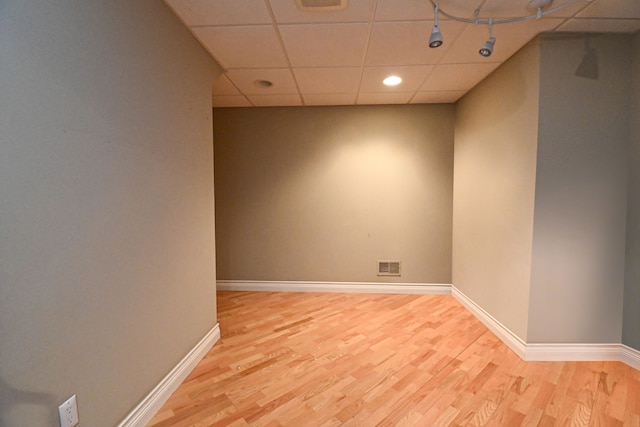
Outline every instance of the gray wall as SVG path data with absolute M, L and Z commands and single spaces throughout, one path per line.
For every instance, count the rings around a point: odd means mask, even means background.
M 113 426 L 124 418 L 138 403 L 216 323 L 215 292 L 212 125 L 210 91 L 216 69 L 211 59 L 160 0 L 127 1 L 74 0 L 68 1 L 5 0 L 0 2 L 0 291 L 0 426 L 58 426 L 57 406 L 72 394 L 77 393 L 82 426 Z
M 539 134 L 538 146 L 530 310 L 528 337 L 529 343 L 615 343 L 621 341 L 627 182 L 627 150 L 629 130 L 630 45 L 628 36 L 603 35 L 590 38 L 590 45 L 597 50 L 600 76 L 596 79 L 577 77 L 575 72 L 585 50 L 585 36 L 573 38 L 561 35 L 542 38 Z
M 453 240 L 453 285 L 483 308 L 522 339 L 526 340 L 530 277 L 538 119 L 539 51 L 538 45 L 535 41 L 523 49 L 475 88 L 458 103 L 455 130 Z
M 632 43 L 632 63 L 631 74 L 632 96 L 630 150 L 628 202 L 626 267 L 625 278 L 623 324 L 622 343 L 640 351 L 640 261 L 640 210 L 640 32 L 634 36 Z
M 215 109 L 216 195 L 216 213 L 218 278 L 236 280 L 377 281 L 423 283 L 451 283 L 451 220 L 452 216 L 453 106 L 417 105 L 413 106 L 381 106 L 281 108 Z M 377 276 L 377 260 L 401 260 L 402 277 L 385 279 Z
M 615 343 L 621 341 L 627 205 L 627 160 L 630 124 L 631 48 L 628 36 L 604 35 L 592 37 L 590 45 L 598 50 L 599 79 L 576 77 L 575 72 L 585 50 L 584 36 L 563 34 L 558 36 L 545 36 L 527 46 L 461 100 L 457 108 L 454 168 L 453 284 L 527 343 Z M 637 337 L 637 289 L 633 277 L 635 247 L 630 243 L 627 258 L 627 298 L 628 334 Z M 635 225 L 633 208 L 630 204 L 630 223 Z M 637 191 L 628 192 L 635 198 Z

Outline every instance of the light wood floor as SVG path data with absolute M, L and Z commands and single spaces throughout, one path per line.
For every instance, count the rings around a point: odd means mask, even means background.
M 640 372 L 618 362 L 523 362 L 503 344 L 451 296 L 292 293 L 218 292 L 218 302 L 221 339 L 158 413 L 148 426 L 378 426 L 640 426 Z

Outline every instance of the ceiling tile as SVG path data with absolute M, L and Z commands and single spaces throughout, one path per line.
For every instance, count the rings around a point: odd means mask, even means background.
M 535 37 L 539 32 L 551 30 L 563 21 L 556 19 L 544 19 L 537 21 L 530 21 L 497 25 L 493 27 L 493 34 L 496 39 L 494 51 L 490 58 L 483 58 L 478 52 L 480 48 L 489 38 L 488 27 L 484 25 L 467 24 L 465 29 L 445 54 L 440 63 L 477 63 L 503 61 L 510 57 L 529 41 Z M 444 42 L 447 43 L 448 35 L 443 31 Z
M 425 103 L 454 102 L 542 31 L 632 33 L 640 30 L 640 0 L 577 0 L 565 8 L 537 20 L 494 25 L 495 49 L 491 58 L 482 58 L 477 51 L 488 37 L 487 24 L 461 23 L 446 16 L 445 12 L 464 18 L 473 19 L 477 8 L 481 19 L 519 17 L 534 13 L 526 7 L 530 0 L 438 0 L 441 12 L 439 16 L 444 45 L 436 50 L 428 47 L 434 17 L 433 0 L 350 0 L 346 10 L 335 12 L 304 12 L 297 9 L 294 0 L 165 0 L 221 65 L 226 73 L 211 87 L 214 106 L 285 105 L 318 105 Z M 398 87 L 384 87 L 380 80 L 392 73 L 402 76 L 404 82 Z M 274 84 L 267 88 L 254 84 L 258 80 L 270 80 Z M 566 0 L 555 0 L 554 6 L 562 5 Z
M 321 66 L 325 67 L 358 66 L 362 64 L 366 47 L 368 30 L 368 24 L 314 24 L 310 25 L 283 25 L 279 27 L 292 67 L 304 67 Z
M 262 24 L 271 23 L 272 21 L 267 8 L 263 0 L 243 0 L 241 3 L 236 0 L 166 0 L 166 2 L 185 23 L 191 27 L 195 26 L 214 25 L 239 25 Z
M 420 91 L 465 91 L 470 89 L 482 80 L 499 66 L 501 63 L 483 63 L 481 64 L 449 64 L 439 65 L 435 68 L 421 88 Z
M 431 4 L 428 0 L 421 1 L 409 0 L 378 0 L 376 9 L 375 18 L 378 21 L 427 20 L 433 20 L 434 16 L 433 8 Z
M 195 35 L 212 54 L 223 68 L 260 68 L 289 66 L 274 28 L 270 26 L 242 26 L 220 27 L 199 27 L 193 29 Z
M 222 75 L 215 81 L 213 85 L 212 90 L 213 95 L 228 96 L 241 95 L 237 88 L 233 85 L 226 75 Z
M 357 100 L 357 104 L 361 105 L 380 104 L 407 104 L 413 95 L 413 92 L 391 92 L 389 93 L 360 93 Z
M 537 11 L 528 7 L 529 0 L 520 1 L 506 0 L 489 0 L 482 8 L 479 17 L 482 19 L 487 19 L 490 17 L 497 19 L 513 18 L 531 16 L 535 16 Z M 548 17 L 567 17 L 572 16 L 588 5 L 587 0 L 579 0 L 551 14 L 545 15 Z M 566 0 L 556 0 L 551 7 L 545 9 L 545 11 L 549 10 L 554 7 L 556 7 L 569 2 Z
M 450 14 L 458 17 L 470 19 L 474 17 L 475 10 L 481 8 L 482 5 L 488 1 L 486 0 L 439 0 L 439 9 Z M 445 16 L 440 18 L 446 18 Z
M 411 102 L 412 104 L 421 103 L 453 103 L 459 100 L 467 91 L 461 90 L 463 91 L 439 91 L 419 92 L 412 98 Z
M 298 94 L 296 85 L 290 70 L 288 69 L 233 69 L 228 71 L 228 77 L 245 95 Z M 256 84 L 256 82 L 261 80 L 269 81 L 273 85 L 269 87 L 264 87 Z
M 304 101 L 305 105 L 351 105 L 355 104 L 357 97 L 356 92 L 351 94 L 302 94 Z
M 300 10 L 296 5 L 295 0 L 269 0 L 275 17 L 278 23 L 309 23 L 350 22 L 365 22 L 369 20 L 372 14 L 373 0 L 353 0 L 348 2 L 348 6 L 345 10 L 330 12 L 308 12 Z
M 640 19 L 640 1 L 636 0 L 610 0 L 604 1 L 594 1 L 576 16 L 582 18 L 624 18 L 628 19 L 633 18 Z
M 633 33 L 640 30 L 640 19 L 635 20 L 631 19 L 627 20 L 615 19 L 570 19 L 558 28 L 557 31 L 578 32 L 592 32 L 615 33 Z
M 414 22 L 396 22 L 374 23 L 372 31 L 366 61 L 366 65 L 372 66 L 401 64 L 410 65 L 437 64 L 446 52 L 447 48 L 431 49 L 428 45 L 429 39 L 433 26 L 433 21 L 416 21 Z M 446 34 L 453 39 L 463 30 L 465 24 L 449 21 L 440 23 L 440 28 L 443 34 Z
M 363 73 L 360 91 L 365 92 L 413 92 L 421 86 L 434 67 L 431 65 L 425 65 L 421 66 L 398 66 L 376 67 L 366 67 Z M 396 86 L 387 86 L 383 84 L 383 79 L 391 75 L 395 75 L 402 78 L 402 82 Z
M 212 104 L 214 108 L 231 107 L 251 107 L 251 103 L 243 96 L 212 96 Z
M 362 71 L 360 67 L 338 67 L 334 68 L 298 68 L 293 70 L 299 89 L 303 94 L 332 93 L 357 93 L 359 87 Z
M 252 104 L 257 107 L 282 106 L 301 106 L 302 104 L 300 97 L 297 95 L 250 95 L 249 98 Z

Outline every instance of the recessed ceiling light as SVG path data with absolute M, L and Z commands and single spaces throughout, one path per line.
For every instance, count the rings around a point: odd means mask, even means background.
M 345 9 L 347 5 L 348 0 L 296 0 L 297 7 L 302 10 L 308 12 L 330 12 L 339 11 Z
M 402 80 L 400 77 L 396 76 L 389 76 L 383 80 L 383 83 L 388 86 L 394 86 L 399 84 L 403 81 Z
M 273 84 L 271 81 L 265 80 L 256 80 L 253 82 L 255 86 L 262 88 L 269 88 L 273 86 Z

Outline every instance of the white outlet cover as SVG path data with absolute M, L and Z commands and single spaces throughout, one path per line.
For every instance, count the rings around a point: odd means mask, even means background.
M 69 399 L 59 406 L 59 411 L 60 423 L 61 427 L 74 427 L 79 423 L 77 405 L 76 396 L 75 394 L 69 398 Z

